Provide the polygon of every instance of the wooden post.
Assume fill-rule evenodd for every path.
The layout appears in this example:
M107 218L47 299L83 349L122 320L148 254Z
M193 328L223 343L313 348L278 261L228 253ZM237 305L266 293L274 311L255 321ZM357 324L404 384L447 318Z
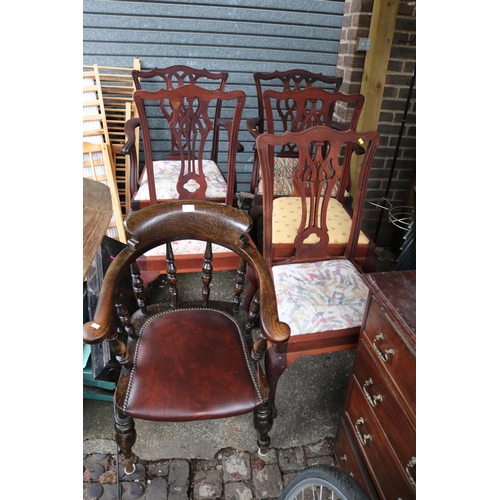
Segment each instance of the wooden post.
M365 96L365 102L358 125L357 130L361 132L377 130L382 102L388 65L399 4L399 0L374 0L369 36L371 43L370 48L366 55L360 92ZM352 196L355 196L362 159L360 156L355 156L351 166L350 175L351 187L350 191Z

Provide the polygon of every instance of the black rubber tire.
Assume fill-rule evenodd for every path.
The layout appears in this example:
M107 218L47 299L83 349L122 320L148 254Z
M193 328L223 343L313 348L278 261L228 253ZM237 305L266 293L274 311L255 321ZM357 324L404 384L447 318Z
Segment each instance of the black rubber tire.
M312 486L322 486L330 491L325 498L331 499L331 492L335 493L334 499L347 500L371 500L356 480L340 468L321 465L305 469L298 474L285 488L279 498L279 500L291 500L303 497L298 495Z

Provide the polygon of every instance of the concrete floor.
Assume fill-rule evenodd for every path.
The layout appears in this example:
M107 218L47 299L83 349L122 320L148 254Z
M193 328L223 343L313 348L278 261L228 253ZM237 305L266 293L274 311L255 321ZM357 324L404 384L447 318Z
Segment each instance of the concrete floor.
M351 370L354 357L354 350L304 357L289 367L282 376L278 386L276 402L279 414L270 433L272 448L286 448L314 443L322 439L335 436ZM136 420L137 440L134 451L142 460L157 460L175 458L189 458L211 459L220 449L228 447L243 451L256 452L256 435L253 425L253 414L230 418L200 422L176 423L161 423ZM114 437L112 402L86 399L83 406L83 453L116 453ZM377 271L391 271L394 264L394 255L389 249L377 249L378 260Z

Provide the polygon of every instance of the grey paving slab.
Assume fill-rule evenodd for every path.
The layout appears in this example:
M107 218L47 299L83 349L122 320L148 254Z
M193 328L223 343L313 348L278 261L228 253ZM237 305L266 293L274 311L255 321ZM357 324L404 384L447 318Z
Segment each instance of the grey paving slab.
M250 455L245 452L236 452L232 453L228 453L222 458L223 470L223 477L225 482L249 480L251 477Z
M157 477L147 482L147 486L146 495L146 500L167 500L168 486L167 480L163 477Z
M198 500L213 499L222 498L223 492L223 486L222 473L220 470L212 469L213 470L200 471L194 476L193 487L193 499Z
M254 484L254 489L256 497L257 498L267 499L279 497L283 489L283 484L281 472L279 466L276 464L269 464L264 466L261 470L254 470L253 478Z

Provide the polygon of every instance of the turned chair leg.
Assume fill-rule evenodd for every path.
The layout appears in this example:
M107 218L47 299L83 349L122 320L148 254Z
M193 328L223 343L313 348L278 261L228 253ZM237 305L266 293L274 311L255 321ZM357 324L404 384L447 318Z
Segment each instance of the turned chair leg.
M271 407L268 401L254 411L254 426L259 435L257 442L258 446L258 452L260 456L267 456L270 440L268 434L272 427L273 423L273 419Z
M275 399L277 384L280 377L288 366L287 361L287 353L276 353L272 345L270 348L266 350L265 357L265 369L269 387L269 402L272 412L273 418L276 418L278 413L275 404Z
M120 409L115 406L114 416L116 433L115 434L115 439L118 446L122 452L121 462L124 468L125 474L130 475L135 471L135 456L132 451L132 448L136 440L136 434L134 421L131 417L124 414ZM119 474L118 466L117 468L117 474Z

